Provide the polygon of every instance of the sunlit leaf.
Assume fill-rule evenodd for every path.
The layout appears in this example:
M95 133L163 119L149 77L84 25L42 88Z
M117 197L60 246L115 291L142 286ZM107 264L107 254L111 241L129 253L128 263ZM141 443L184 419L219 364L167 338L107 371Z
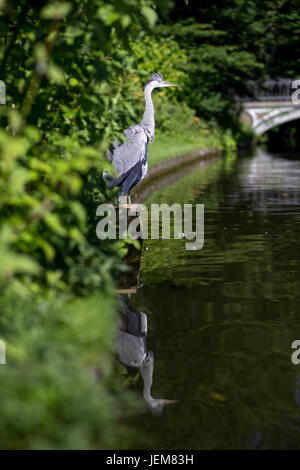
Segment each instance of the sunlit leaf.
M154 10L154 9L148 6L143 6L141 9L142 15L146 18L148 22L150 27L152 28L155 24L157 20L157 14Z
M72 8L72 4L67 2L60 2L56 1L50 3L44 7L41 11L41 17L45 19L49 19L58 20L62 18L66 17L71 10Z

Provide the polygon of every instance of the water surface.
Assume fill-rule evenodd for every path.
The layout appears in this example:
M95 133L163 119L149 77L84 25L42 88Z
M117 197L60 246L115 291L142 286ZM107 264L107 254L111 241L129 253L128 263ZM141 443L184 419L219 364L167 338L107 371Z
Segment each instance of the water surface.
M150 413L139 416L133 423L140 436L139 448L168 449L249 449L253 448L300 449L300 367L291 363L291 343L300 336L300 157L286 154L276 155L259 149L252 157L238 157L230 155L182 177L179 181L151 195L145 203L201 203L205 205L205 243L201 251L185 251L185 240L145 240L140 281L143 285L135 295L131 295L130 302L136 310L146 313L148 325L147 349L154 354L152 396L177 400L176 404L166 405L159 417ZM141 393L143 383L141 377L135 387Z

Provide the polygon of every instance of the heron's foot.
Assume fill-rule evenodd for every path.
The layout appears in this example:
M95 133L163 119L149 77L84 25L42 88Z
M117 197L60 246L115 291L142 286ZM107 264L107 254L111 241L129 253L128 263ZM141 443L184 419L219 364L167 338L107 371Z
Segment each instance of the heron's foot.
M130 196L128 194L127 198L126 196L122 196L118 198L118 203L119 207L125 208L135 212L135 213L139 213L139 204L132 203Z
M133 213L138 216L140 215L140 208L139 204L122 204L118 206L123 209L127 209L131 211Z

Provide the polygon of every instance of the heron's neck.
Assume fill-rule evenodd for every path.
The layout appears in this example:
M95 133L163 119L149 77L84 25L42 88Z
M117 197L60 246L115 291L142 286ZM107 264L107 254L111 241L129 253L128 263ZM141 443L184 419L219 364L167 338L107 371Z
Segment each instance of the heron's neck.
M151 95L153 89L146 87L144 91L145 102L146 108L145 106L145 111L141 123L149 132L151 141L153 141L155 132L154 108L154 106Z

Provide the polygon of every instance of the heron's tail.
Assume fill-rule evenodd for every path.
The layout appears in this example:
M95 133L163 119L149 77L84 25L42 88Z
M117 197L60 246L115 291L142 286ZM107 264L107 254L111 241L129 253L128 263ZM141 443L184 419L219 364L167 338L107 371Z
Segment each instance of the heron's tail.
M102 175L105 182L108 190L112 189L117 186L120 186L124 181L128 175L131 170L129 170L126 172L117 177L114 177L104 170Z
M107 172L105 171L104 170L102 175L104 180L106 184L107 189L109 190L114 188L114 187L119 185L119 179L117 178L115 178Z

